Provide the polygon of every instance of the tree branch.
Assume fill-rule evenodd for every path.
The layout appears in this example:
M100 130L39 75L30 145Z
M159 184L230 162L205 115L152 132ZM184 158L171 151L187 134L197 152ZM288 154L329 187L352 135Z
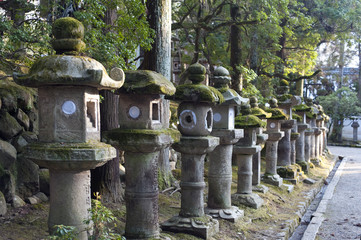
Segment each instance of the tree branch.
M319 69L318 70L313 73L314 74L309 75L299 76L296 78L291 77L278 73L273 73L273 74L265 72L261 72L260 74L262 74L272 78L274 77L278 77L279 78L284 79L290 82L295 82L299 81L303 79L310 79L314 77L319 74L319 73L323 71Z

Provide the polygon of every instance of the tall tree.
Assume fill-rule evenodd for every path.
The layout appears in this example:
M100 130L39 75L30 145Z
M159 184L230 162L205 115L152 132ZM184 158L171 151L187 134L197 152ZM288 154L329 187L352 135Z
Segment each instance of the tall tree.
M155 35L154 43L152 44L152 48L144 53L143 69L152 70L162 74L164 76L170 81L171 79L171 65L172 67L171 56L171 0L155 0L146 2L147 8L147 19L151 28L154 29ZM171 172L169 160L169 147L160 149L158 161L158 176L160 189L171 186L173 177ZM163 116L165 121L168 121L170 115L169 110L169 101L164 99L162 102Z
M93 194L99 193L102 197L102 201L109 202L120 202L123 198L123 190L120 179L120 165L119 150L117 150L117 157L109 161L104 165L95 169L91 170L91 190ZM119 124L118 111L119 100L119 96L115 94L108 90L101 90L100 95L104 98L100 105L101 127L101 132L117 128ZM108 5L105 12L104 16L104 20L105 24L113 27L115 23L118 16L117 14L116 5ZM103 30L105 35L107 32L111 31L111 27Z

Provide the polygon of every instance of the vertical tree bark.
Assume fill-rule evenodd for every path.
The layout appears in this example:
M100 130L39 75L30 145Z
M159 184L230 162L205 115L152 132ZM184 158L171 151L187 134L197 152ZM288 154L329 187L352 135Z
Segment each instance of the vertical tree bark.
M241 58L241 54L240 41L241 39L239 26L235 25L231 25L230 34L230 49L231 53L230 60L230 64L232 68L232 71L231 76L232 80L231 84L233 89L239 93L241 93L242 87L243 89L241 70L240 72ZM239 6L236 4L232 4L230 8L230 13L232 20L236 20L240 13L239 12Z
M145 52L143 67L145 69L152 70L157 72L161 74L170 80L171 78L171 13L171 0L154 0L150 1L146 1L147 8L148 14L147 18L150 25L155 31L155 37L152 49L149 51Z
M286 39L286 35L287 34L283 33L279 40L279 45L281 46L280 50L276 52L276 56L280 58L281 62L275 65L275 73L282 74L284 74L284 66L286 57L285 54ZM280 25L283 29L285 27L287 23L287 19L282 19L282 21Z
M117 157L109 161L104 165L95 169L91 170L91 189L93 194L97 192L102 196L102 201L107 202L121 202L123 195L123 190L120 179L119 163L119 152L117 152ZM118 106L119 96L114 94L108 90L102 90L99 94L105 98L100 105L101 127L101 131L110 130L118 127Z
M153 0L146 2L148 14L147 18L151 28L155 29L155 38L152 49L149 51L145 52L143 65L143 69L156 71L164 76L170 81L171 79L171 68L172 64L171 60L171 0ZM172 183L173 176L170 170L169 159L169 148L165 148L160 150L158 162L159 173L159 185L160 189L167 187ZM169 101L165 100L161 102L164 110L164 121L168 121L169 111Z
M254 33L253 31L251 39L250 58L250 68L256 73L258 73L258 67L259 69L258 62L258 48L257 50L258 42L258 35L254 28Z
M341 41L340 44L340 56L338 64L339 66L340 73L340 77L339 87L340 89L343 85L344 71L345 59L344 61L345 55L345 43L342 39Z
M120 179L120 171L119 166L120 162L119 157L119 152L117 149L117 157L107 162L106 164L91 171L91 187L92 193L99 192L102 197L102 201L107 202L121 202L123 195L123 190ZM106 90L102 90L99 94L105 98L100 105L101 127L101 131L112 130L110 129L118 128L118 106L119 96L114 94L110 91ZM109 8L106 12L104 19L104 22L108 25L112 25L116 19L117 15L116 9Z
M357 95L360 102L361 100L361 42L359 42L358 45L358 52L359 62L358 71L359 69L358 78L358 90Z

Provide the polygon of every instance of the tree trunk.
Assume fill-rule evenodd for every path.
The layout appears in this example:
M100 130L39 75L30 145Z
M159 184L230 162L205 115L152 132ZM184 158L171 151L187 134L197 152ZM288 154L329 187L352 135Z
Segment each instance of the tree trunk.
M239 26L235 25L231 25L230 34L230 49L231 53L230 60L230 64L232 68L231 79L232 77L232 82L231 84L233 89L239 93L241 93L243 86L242 81L242 77L240 69L241 63L241 51L240 44L241 36ZM239 6L235 4L232 4L230 9L230 13L232 20L236 20L238 15L240 14L239 11Z
M357 96L359 101L361 101L361 42L359 42L358 45L358 81Z
M117 150L117 157L109 161L104 165L93 170L91 170L91 186L92 194L98 192L102 197L102 201L107 202L121 202L123 195L123 189L121 185L120 177L119 164L119 154ZM114 94L111 91L105 90L100 91L100 95L104 97L104 99L100 105L101 127L101 131L110 130L118 127L118 108L119 96Z
M254 29L253 27L254 31L252 34L251 40L250 57L250 67L254 72L258 74L258 54L258 35L255 28Z
M145 52L143 67L143 69L153 70L163 75L169 80L171 80L171 64L172 66L171 57L171 0L154 0L152 1L146 1L147 8L148 14L147 18L151 28L155 30L155 37L152 49L149 51Z
M151 28L155 30L156 37L151 50L146 52L145 51L143 69L156 71L164 76L170 81L171 79L171 68L172 64L171 60L171 0L154 0L146 2L148 15L147 18ZM158 162L158 172L159 188L163 189L170 186L173 182L173 176L170 170L169 159L169 148L165 148L160 150ZM169 101L163 99L162 106L164 113L163 117L166 122L169 118Z
M279 63L275 65L275 73L282 74L283 76L284 72L284 66L286 58L285 54L286 38L286 34L284 33L282 33L282 35L279 40L280 50L276 52L276 56L280 58L280 62ZM283 19L280 25L283 29L286 25L287 23L287 20L285 19Z
M303 93L304 91L303 92L304 86L304 79L297 81L296 84L296 95L303 97Z
M102 196L102 201L107 202L120 202L123 197L123 190L120 179L120 171L119 166L120 162L118 149L117 152L117 157L107 162L106 164L91 171L91 189L93 194L97 192ZM118 128L119 123L118 120L118 106L119 96L114 94L110 91L106 90L102 90L99 94L105 98L100 105L101 127L101 131L112 130L110 129ZM112 25L116 19L117 15L116 9L109 8L106 12L104 19L104 22L108 25Z

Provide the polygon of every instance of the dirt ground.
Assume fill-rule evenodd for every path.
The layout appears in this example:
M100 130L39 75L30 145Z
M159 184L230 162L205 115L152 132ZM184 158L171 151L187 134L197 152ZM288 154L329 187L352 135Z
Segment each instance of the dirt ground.
M289 194L286 188L279 188L264 184L270 188L266 194L258 193L264 199L265 203L261 208L257 210L242 206L238 206L244 210L245 216L242 221L235 224L224 220L218 220L220 224L220 232L212 238L217 240L250 239L279 239L281 235L287 238L291 233L287 230L293 219L300 220L296 213L300 207L305 201L310 192L324 184L325 179L334 165L334 159L329 154L328 158L323 159L321 166L312 168L308 176L304 176L318 181L312 185L306 184L301 182L295 186L293 191ZM9 208L8 213L4 216L0 217L0 239L7 240L31 240L48 239L49 235L47 232L47 219L49 207L48 203L33 205L27 205L18 209ZM168 191L159 195L159 221L162 222L167 220L178 213L180 209L180 192L176 192L171 195L172 191ZM116 232L120 233L124 230L125 222L125 204L105 204L116 215L120 222L117 227ZM162 237L167 237L171 239L200 239L187 234L178 234L161 232ZM232 192L236 192L236 167L234 167L232 188ZM207 182L207 171L204 178Z

